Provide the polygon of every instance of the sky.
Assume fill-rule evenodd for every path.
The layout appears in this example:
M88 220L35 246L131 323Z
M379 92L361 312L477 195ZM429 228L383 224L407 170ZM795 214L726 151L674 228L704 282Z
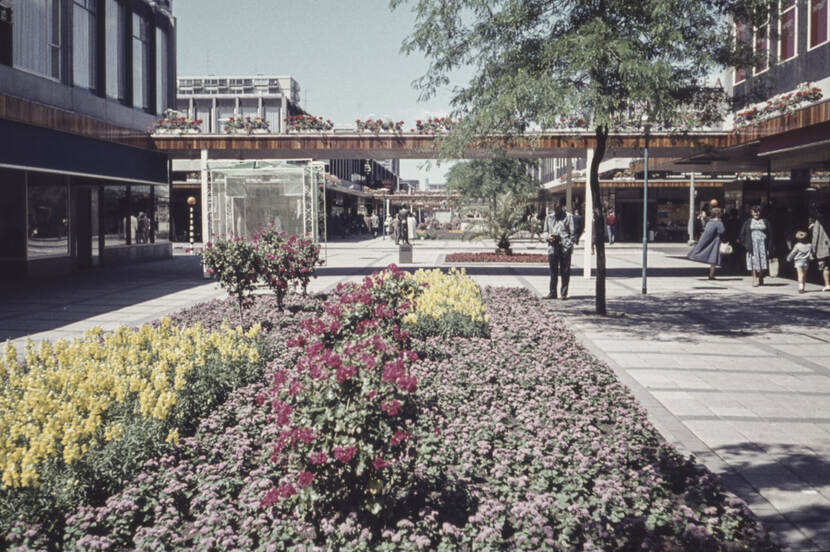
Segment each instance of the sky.
M353 127L355 119L382 118L405 121L404 129L414 128L415 120L448 115L451 89L443 90L434 98L422 103L411 82L427 72L430 63L419 53L407 55L400 52L402 41L411 32L415 19L408 4L391 11L387 0L173 0L173 12L177 20L177 71L179 76L220 75L266 75L291 76L301 85L300 104L308 113L332 120L336 126ZM442 182L448 165L437 166L416 160L401 160L401 178L428 178L432 182Z

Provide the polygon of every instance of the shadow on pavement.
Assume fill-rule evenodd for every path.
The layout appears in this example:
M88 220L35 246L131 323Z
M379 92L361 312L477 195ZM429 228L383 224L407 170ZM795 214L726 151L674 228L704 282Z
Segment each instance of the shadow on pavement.
M109 267L103 267L56 278L31 280L5 283L0 292L0 341L57 328L75 322L208 283L202 276L199 256L175 256L170 259Z
M733 472L722 477L724 485L758 511L760 519L781 544L798 549L830 550L830 508L823 504L829 497L826 490L830 488L830 461L802 447L785 444L765 444L760 447L755 443L748 442L716 447L715 452L728 463ZM762 513L770 509L759 495L773 498L781 512ZM759 452L764 453L765 461L759 463ZM781 491L793 494L786 497Z
M694 334L719 334L745 337L749 335L780 331L785 327L792 327L826 329L830 314L830 301L811 301L809 305L790 296L744 293L736 294L671 293L656 295L634 295L610 299L607 303L608 312L614 316L593 315L594 297L573 297L566 303L546 303L558 305L557 310L578 311L582 314L592 316L591 323L599 330L617 330L641 337L652 338L659 333L664 332L690 336ZM717 285L695 288L717 290Z

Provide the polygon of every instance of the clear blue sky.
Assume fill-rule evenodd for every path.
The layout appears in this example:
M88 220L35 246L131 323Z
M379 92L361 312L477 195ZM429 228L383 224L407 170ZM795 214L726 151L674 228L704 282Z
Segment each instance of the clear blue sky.
M301 105L308 112L331 120L338 126L352 126L355 119L374 117L404 120L406 129L413 127L416 119L447 115L451 91L447 90L427 102L418 102L419 93L412 86L412 81L427 72L429 62L419 54L407 55L400 53L401 42L411 31L414 18L407 5L391 11L386 0L173 0L173 11L177 21L178 75L243 75L256 74L290 76L299 82L301 89ZM402 161L402 177L407 178L429 177L431 181L442 181L446 166L426 172L418 168L423 163Z

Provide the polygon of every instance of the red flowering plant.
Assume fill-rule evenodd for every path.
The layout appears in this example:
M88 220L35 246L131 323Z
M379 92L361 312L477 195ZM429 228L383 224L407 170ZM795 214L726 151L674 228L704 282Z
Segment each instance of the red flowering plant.
M787 116L803 104L816 102L822 99L823 94L820 88L806 82L800 84L796 91L777 95L769 100L760 108L753 106L736 113L733 118L735 130L751 125L757 126L762 122L775 116L782 115Z
M309 130L314 131L328 131L332 129L334 125L330 119L324 119L320 116L316 117L311 115L303 114L298 115L289 116L284 119L287 132L296 131L305 131Z
M239 309L240 323L244 325L244 318L243 311L254 303L252 296L257 278L257 258L255 246L241 237L228 238L221 237L212 242L208 240L201 254L201 260L207 274L215 277L219 283L236 301Z
M296 251L296 261L293 266L295 270L292 274L292 279L297 286L301 287L303 296L307 295L307 289L310 282L311 278L316 278L315 267L324 263L320 258L320 245L308 239L292 236L289 240L292 246Z
M410 478L414 458L410 436L418 409L415 398L418 380L409 372L418 355L409 348L409 336L401 327L402 316L413 308L408 299L419 287L391 264L388 269L365 278L362 284L340 284L331 298L323 304L322 314L301 321L301 333L287 343L302 351L294 370L276 371L270 393L257 395L257 402L269 401L273 409L272 419L281 429L270 459L282 467L284 475L262 498L263 506L290 510L312 522L336 512L355 511L362 515L375 516L392 506L398 492Z
M269 124L264 118L257 116L244 116L237 114L235 114L226 120L223 126L224 133L244 132L251 134L255 130L270 130Z
M283 310L284 300L292 275L295 271L296 256L292 247L288 246L285 233L277 230L274 225L270 225L266 228L259 230L253 237L256 254L256 270L268 287L276 296L278 309Z
M190 119L171 109L165 111L164 116L156 121L153 125L148 128L148 132L152 134L161 131L178 131L181 133L188 130L192 130L201 131L202 119Z
M436 134L450 131L458 121L454 121L448 117L439 117L433 118L431 117L425 120L417 120L416 125L415 132L423 134Z
M399 121L395 122L390 120L376 119L368 119L364 121L360 119L355 120L357 132L361 133L365 131L378 135L383 131L388 132L402 133L403 129L404 121Z

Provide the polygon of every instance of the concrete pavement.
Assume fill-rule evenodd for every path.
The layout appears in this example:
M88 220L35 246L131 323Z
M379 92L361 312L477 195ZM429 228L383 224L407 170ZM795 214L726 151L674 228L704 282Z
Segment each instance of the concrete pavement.
M765 287L751 288L750 277L726 276L707 281L705 266L685 260L686 246L665 244L650 245L647 295L641 294L641 250L639 244L616 244L608 249L607 316L593 315L595 280L582 278L582 249L575 251L569 300L542 302L542 308L559 312L584 344L609 364L632 390L666 439L695 456L723 479L728 488L746 501L788 550L830 550L830 293L823 293L819 286L808 284L808 293L799 295L793 280L768 279ZM37 340L76 336L96 324L110 330L118 324L137 325L196 303L225 295L215 283L201 279L197 257L180 254L171 260L92 271L58 282L31 282L8 286L0 294L0 338L11 338L18 348L27 337ZM323 252L327 262L309 288L313 291L327 291L341 281L356 280L397 260L397 247L381 238L354 242L329 243ZM487 265L467 267L467 272L482 285L526 287L541 296L547 293L548 271L545 265ZM491 244L450 241L414 242L412 268L444 266L444 254L454 251L493 250ZM544 253L542 244L518 241L514 250Z

